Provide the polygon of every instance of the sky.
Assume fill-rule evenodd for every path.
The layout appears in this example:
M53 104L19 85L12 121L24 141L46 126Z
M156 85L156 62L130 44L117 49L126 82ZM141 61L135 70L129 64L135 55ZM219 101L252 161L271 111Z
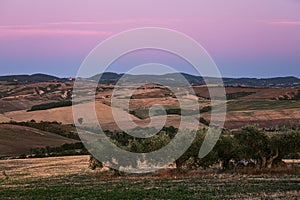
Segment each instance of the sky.
M176 30L190 36L205 48L215 62L223 77L257 77L300 76L300 0L294 0L196 0L183 1L165 0L161 1L131 0L121 1L111 0L0 0L0 75L44 73L55 75L62 77L76 76L78 69L85 58L94 47L104 40L123 31L135 28L148 27L162 27ZM144 63L151 62L151 59L172 65L180 71L187 73L193 73L193 69L180 59L166 53L151 51L133 53L113 64L112 71L119 72L125 72L138 63Z

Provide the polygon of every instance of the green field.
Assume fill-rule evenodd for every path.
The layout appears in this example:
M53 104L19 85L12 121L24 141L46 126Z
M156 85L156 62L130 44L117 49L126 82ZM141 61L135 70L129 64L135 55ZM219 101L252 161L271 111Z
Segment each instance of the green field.
M281 101L275 100L249 100L245 101L230 101L228 104L228 111L235 111L254 110L276 110L285 109L300 108L300 101L288 100L279 100Z
M242 176L225 174L221 175L205 175L207 176L196 175L192 177L179 177L165 178L146 176L148 177L129 176L131 177L111 178L101 179L99 174L86 174L82 175L73 175L58 177L53 177L42 179L28 179L16 181L12 181L8 180L4 181L0 184L0 195L1 199L238 199L253 198L272 199L276 198L285 199L296 199L300 194L300 176L266 176Z

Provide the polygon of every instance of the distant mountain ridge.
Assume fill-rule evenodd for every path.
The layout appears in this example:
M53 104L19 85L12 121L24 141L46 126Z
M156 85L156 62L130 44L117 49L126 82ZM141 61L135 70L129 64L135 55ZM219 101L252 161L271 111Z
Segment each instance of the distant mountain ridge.
M296 77L290 76L286 76L288 77L284 77L266 78L260 78L262 79L254 78L223 78L224 84L227 85L237 86L240 85L250 86L259 87L300 87L300 79Z
M300 79L296 77L290 76L285 77L263 78L223 78L224 85L229 86L238 86L261 87L300 87ZM205 82L203 77L184 73L171 73L173 74L155 75L125 75L125 79L129 79L132 81L138 81L142 80L146 83L156 81L163 83L164 82L177 81L179 76L184 76L187 81L191 84L196 85L204 85ZM0 76L0 81L14 82L22 84L23 83L27 83L50 82L62 82L73 81L74 79L61 78L45 74L35 74L31 75L20 75ZM98 81L101 75L99 83L106 84L116 84L121 78L124 74L119 74L111 72L104 72L106 73L96 75L89 78L81 78L82 81ZM204 79L212 82L217 78L210 77L207 77Z
M0 81L15 82L41 82L56 81L61 79L59 78L54 76L43 74L35 74L31 75L14 75L4 76L0 76Z
M222 78L224 85L229 86L239 86L260 87L300 87L300 79L296 77L290 76L285 77L263 78ZM124 77L130 78L131 81L138 81L143 80L145 83L153 81L165 82L174 81L180 80L179 76L181 75L185 77L185 78L190 84L197 85L202 85L206 84L203 77L184 73L171 73L173 74L155 75L127 75ZM112 84L116 84L124 74L120 74L108 72L108 73L99 74L91 77L85 80L94 81L98 81L101 74L101 79L98 83L108 84L108 83ZM206 77L205 80L212 83L217 82L218 79L213 77Z

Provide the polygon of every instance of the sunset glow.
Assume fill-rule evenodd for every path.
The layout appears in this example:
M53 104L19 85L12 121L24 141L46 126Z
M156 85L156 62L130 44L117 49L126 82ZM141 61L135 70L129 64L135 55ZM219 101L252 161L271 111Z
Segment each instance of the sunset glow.
M74 76L85 57L95 46L108 37L123 31L134 28L154 26L173 29L184 33L192 37L205 47L215 61L224 76L239 77L265 77L293 75L300 77L300 38L300 2L292 0L240 1L235 0L225 1L200 1L194 0L187 3L183 1L176 2L169 0L155 3L136 0L121 1L43 1L29 0L25 1L11 0L0 1L0 62L1 74L16 74L40 72L54 74L60 76ZM187 68L186 72L190 72Z

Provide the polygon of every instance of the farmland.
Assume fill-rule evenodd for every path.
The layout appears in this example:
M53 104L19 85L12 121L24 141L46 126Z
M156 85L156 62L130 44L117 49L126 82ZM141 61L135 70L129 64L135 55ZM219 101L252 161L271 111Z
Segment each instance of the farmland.
M298 99L299 89L295 88L270 88L248 87L226 86L227 98L227 112L225 128L234 129L251 124L256 124L263 128L269 128L275 126L281 126L294 124L299 122L300 116L299 108L300 104ZM72 95L73 83L42 82L44 83L31 83L16 85L11 85L0 82L0 92L3 96L0 96L0 122L7 122L11 120L20 122L33 120L38 121L57 121L66 124L72 124L79 119L73 119L72 108L70 103ZM179 102L166 87L148 84L137 89L130 100L128 111L121 106L116 108L119 116L127 116L124 122L130 118L140 125L144 125L149 123L148 109L157 104L165 107L168 114L166 126L171 126L178 127L178 122L180 117ZM103 128L109 130L119 130L112 116L112 111L111 102L114 86L112 85L99 84L95 95L96 99L96 104L97 116ZM210 114L209 109L204 110L210 106L209 92L206 86L193 86L196 95L185 96L186 102L190 99L198 99L199 105L199 109L203 110L200 117L210 122ZM85 83L80 94L84 100L84 94L90 93L91 83ZM128 98L126 92L131 86L127 88L123 88L122 92L115 97L118 99L124 99ZM220 87L212 87L211 89L218 93ZM88 114L83 114L82 118L88 119ZM91 105L88 101L82 104ZM204 123L199 126L204 126Z
M0 145L0 157L8 155L13 156L18 156L22 154L30 154L29 150L33 148L50 146L54 147L62 145L66 143L74 143L78 141L58 135L53 133L42 131L32 128L6 124L0 124L0 138L1 136Z
M214 149L209 159L203 161L202 167L194 168L187 171L179 171L172 167L150 174L137 175L129 174L116 175L113 171L93 170L89 169L89 157L82 147L77 148L79 140L74 122L79 121L86 127L96 122L89 119L90 114L80 109L81 119L73 119L71 102L73 82L43 82L11 85L6 83L1 83L0 95L0 123L1 133L0 149L2 158L11 157L18 158L22 155L28 159L14 159L0 160L0 193L1 199L139 199L285 199L296 199L299 195L300 181L299 168L291 168L284 165L282 170L276 161L272 168L256 165L255 171L248 172L246 167L240 171L229 168L222 171L218 165L221 157L228 156L227 163L237 155L242 158L246 157L250 159L254 157L259 161L263 155L268 160L275 155L278 145L274 146L272 142L279 143L280 162L282 158L294 159L299 157L299 150L287 153L281 139L286 130L282 127L290 127L289 131L294 133L299 124L300 117L299 88L270 88L227 86L227 112L224 133L219 139L220 145L225 145L229 155L221 155L224 148ZM125 124L131 119L139 126L144 126L153 121L159 121L161 113L156 113L150 120L149 109L154 105L159 104L165 108L167 114L165 126L174 130L178 127L181 115L194 112L188 106L186 110L181 109L178 101L168 89L159 85L147 84L136 90L131 98L127 96L126 92L131 86L118 94L117 99L130 99L129 108L125 109L120 105L115 106L115 111L121 118L121 122ZM96 114L102 128L117 137L120 130L114 119L111 102L114 85L99 84L96 93ZM246 155L238 155L239 149L248 150L248 144L242 144L246 139L241 138L237 140L232 135L245 126L257 124L259 131L264 130L265 142L264 152L258 155L252 155L252 151L242 151ZM198 100L200 115L192 115L200 121L199 130L205 130L210 121L211 109L209 93L205 86L193 86L196 95L184 95L184 101L188 103L191 99ZM88 82L80 93L81 103L86 106L93 106L92 102L85 101L85 95L91 92ZM137 140L118 144L125 149L131 148L141 152L145 150L136 144ZM156 140L145 140L145 143L161 145L160 138L156 136ZM191 148L193 155L197 157L199 149ZM219 86L213 86L212 90L219 91ZM257 153L262 148L257 144ZM84 155L82 156L67 156L63 155ZM169 134L167 139L173 139ZM212 158L213 164L208 160Z
M0 165L1 171L5 170L5 176L1 175L0 193L1 199L137 199L226 199L286 199L295 199L299 196L300 178L299 174L292 175L284 174L271 175L265 174L256 175L220 174L214 173L210 171L200 172L191 172L187 174L180 174L164 171L146 175L125 175L121 177L117 177L105 172L92 171L87 168L88 162L88 156L34 159L0 161Z

